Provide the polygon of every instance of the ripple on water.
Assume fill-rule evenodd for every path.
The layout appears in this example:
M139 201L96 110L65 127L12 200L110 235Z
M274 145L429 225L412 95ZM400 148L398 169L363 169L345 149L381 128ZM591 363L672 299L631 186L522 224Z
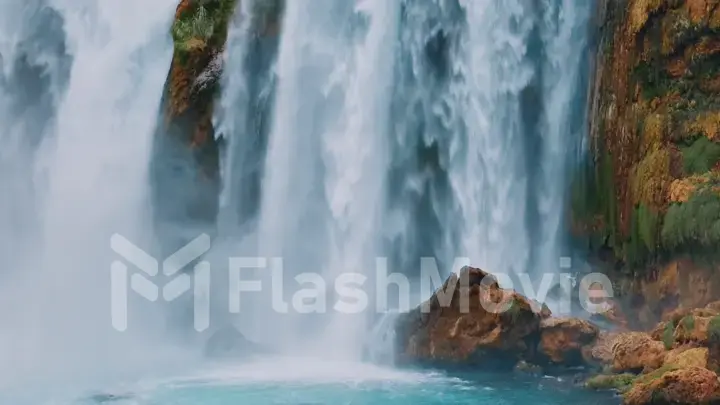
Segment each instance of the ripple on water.
M404 371L365 364L334 362L319 362L315 359L284 358L259 361L242 364L216 364L183 377L147 385L142 389L138 389L133 397L95 397L105 401L93 402L111 405L233 405L241 404L272 405L453 405L524 405L531 402L535 405L618 404L611 395L582 391L556 381L524 378L509 374L469 373L454 376L431 371Z

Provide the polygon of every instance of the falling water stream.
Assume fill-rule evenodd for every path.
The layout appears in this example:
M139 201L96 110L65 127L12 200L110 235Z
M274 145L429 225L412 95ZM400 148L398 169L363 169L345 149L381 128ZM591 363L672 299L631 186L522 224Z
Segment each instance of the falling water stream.
M246 336L287 357L225 368L212 365L167 375L165 379L132 386L124 404L222 404L243 401L278 404L354 402L359 404L524 403L531 398L547 404L578 403L579 394L553 389L539 396L549 382L499 381L490 375L450 376L427 372L403 372L361 362L390 363L395 304L375 312L377 263L417 281L421 256L436 258L445 277L458 257L493 272L541 274L554 271L564 250L563 217L569 168L582 136L588 22L592 5L566 0L289 0L284 4L280 35L257 35L255 14L263 0L242 1L231 26L214 123L224 145L218 231L208 258L227 262L228 255L263 256L270 267L249 273L266 286L264 292L243 296L241 314L228 314L227 282L211 284L224 299L213 307L214 319L235 324ZM8 0L0 5L0 167L0 181L13 192L0 195L0 251L7 264L0 272L0 396L31 392L26 384L69 386L79 381L88 386L119 373L139 375L179 361L171 343L161 341L165 316L161 305L130 312L131 327L123 334L111 328L109 265L118 256L110 248L110 238L115 232L150 250L157 244L150 219L151 204L149 176L152 140L172 51L169 29L177 0ZM362 277L369 307L354 314L337 310L334 282L349 273ZM310 298L323 302L327 312L298 309L307 303L291 298L298 285L323 283L331 292ZM268 284L282 265L288 312L279 314ZM428 297L413 293L412 306ZM213 262L213 272L228 269ZM319 273L320 280L302 274Z

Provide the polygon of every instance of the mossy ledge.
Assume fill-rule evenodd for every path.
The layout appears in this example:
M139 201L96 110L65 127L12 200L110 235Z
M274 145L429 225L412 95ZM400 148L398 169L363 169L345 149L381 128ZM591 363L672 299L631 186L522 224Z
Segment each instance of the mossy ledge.
M649 276L653 269L670 262L683 255L702 256L716 261L718 255L711 249L720 243L720 64L720 0L681 1L677 0L602 0L603 19L600 31L590 109L590 163L577 169L571 206L573 230L579 244L596 256L612 262L612 267L632 276Z

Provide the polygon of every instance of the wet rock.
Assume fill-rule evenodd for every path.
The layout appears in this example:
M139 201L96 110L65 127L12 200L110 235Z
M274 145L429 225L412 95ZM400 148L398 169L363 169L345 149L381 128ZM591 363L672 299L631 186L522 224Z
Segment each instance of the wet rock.
M586 363L585 359L590 357L592 348L591 344L595 341L599 333L599 329L594 325L588 321L575 318L549 318L542 321L540 325L540 342L538 346L538 352L549 359L551 363L573 366L581 365Z
M665 359L665 351L663 343L652 339L649 334L642 332L628 332L619 334L615 337L612 349L612 369L616 372L639 372L643 370L653 370L662 366Z
M690 367L680 369L664 368L647 375L639 377L635 380L632 387L624 396L624 405L677 404L702 404L717 403L718 396L717 392L720 387L717 375L711 371L701 367Z
M531 375L538 376L542 375L543 371L542 367L534 364L529 363L524 360L521 360L515 365L514 370L517 373L527 374Z
M601 365L608 366L612 364L613 360L613 346L617 337L621 334L617 333L613 333L605 331L600 331L597 338L591 347L588 361Z
M664 362L664 366L679 368L695 367L706 368L708 363L708 348L698 348L680 347L667 352Z
M415 363L446 364L477 364L502 366L511 369L518 359L530 356L535 349L538 341L543 308L514 291L501 288L494 277L479 269L467 267L458 275L451 276L437 292L425 303L411 312L401 315L396 324L396 361L401 364Z

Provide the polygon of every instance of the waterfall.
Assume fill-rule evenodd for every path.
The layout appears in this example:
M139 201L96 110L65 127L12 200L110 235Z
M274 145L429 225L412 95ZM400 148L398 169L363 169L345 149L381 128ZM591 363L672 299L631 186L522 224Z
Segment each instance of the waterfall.
M229 227L241 229L243 252L256 252L262 257L282 257L283 287L299 288L295 277L304 272L319 272L327 288L343 273L356 272L367 277L364 290L373 310L375 258L388 258L389 270L418 278L420 257L435 257L446 274L457 257L467 257L473 265L498 273L529 273L536 283L544 272L557 272L563 249L563 224L570 160L582 135L583 74L590 7L565 0L409 0L381 1L287 1L276 59L265 55L264 66L275 66L274 78L247 69L250 57L246 41L231 43L228 60L236 60L223 89L223 100L235 100L223 106L223 132L230 140L225 176L227 208L243 213ZM279 347L310 347L334 357L356 358L371 329L368 322L379 318L382 325L374 329L387 333L388 314L339 314L333 310L334 294L327 294L326 314L277 313L268 286L274 272L265 268L252 274L267 290L248 299L241 315L243 332ZM247 123L259 116L266 117L273 114L269 132ZM262 94L262 107L255 101Z
M278 59L278 83L273 124L268 147L260 213L258 246L262 254L283 257L285 269L295 274L306 272L322 273L325 284L332 285L338 275L348 271L371 276L379 237L380 205L384 192L384 174L387 163L386 147L390 85L392 81L394 30L398 3L378 0L351 2L336 0L325 0L321 2L288 1ZM364 320L345 322L349 318L364 318L365 314L336 314L324 327L323 337L318 340L326 353L335 349L344 354L348 352L347 347L358 347Z
M24 120L26 126L3 128L2 138L33 136L27 129L32 120L52 122L40 130L42 138L34 151L34 198L25 206L37 223L37 234L25 243L30 260L10 262L21 267L9 269L18 279L0 294L5 302L0 311L4 324L0 334L0 355L4 360L0 373L2 383L53 376L61 387L63 382L98 379L124 367L147 365L150 352L142 350L148 343L142 339L151 323L138 318L130 320L132 330L122 334L111 328L110 291L110 265L117 255L110 250L110 236L119 233L141 246L150 242L147 215L147 174L152 132L158 116L159 105L171 55L172 45L168 32L176 2L172 0L119 2L103 0L47 0L41 11L23 8L26 1L12 1L2 9L3 34L2 41L21 35L44 12L53 16L44 27L35 27L37 37L60 42L35 58L47 62L42 78L49 81L46 93L52 95L52 107ZM71 61L66 77L56 74L52 61L58 46L64 46ZM22 77L11 75L5 79L9 86L23 86ZM19 57L11 52L4 55L5 63L13 63ZM8 114L7 104L3 102L1 115ZM13 175L3 170L3 182ZM40 43L32 51L43 52ZM8 225L4 215L1 230ZM20 149L16 142L5 145ZM14 17L16 26L7 26Z

